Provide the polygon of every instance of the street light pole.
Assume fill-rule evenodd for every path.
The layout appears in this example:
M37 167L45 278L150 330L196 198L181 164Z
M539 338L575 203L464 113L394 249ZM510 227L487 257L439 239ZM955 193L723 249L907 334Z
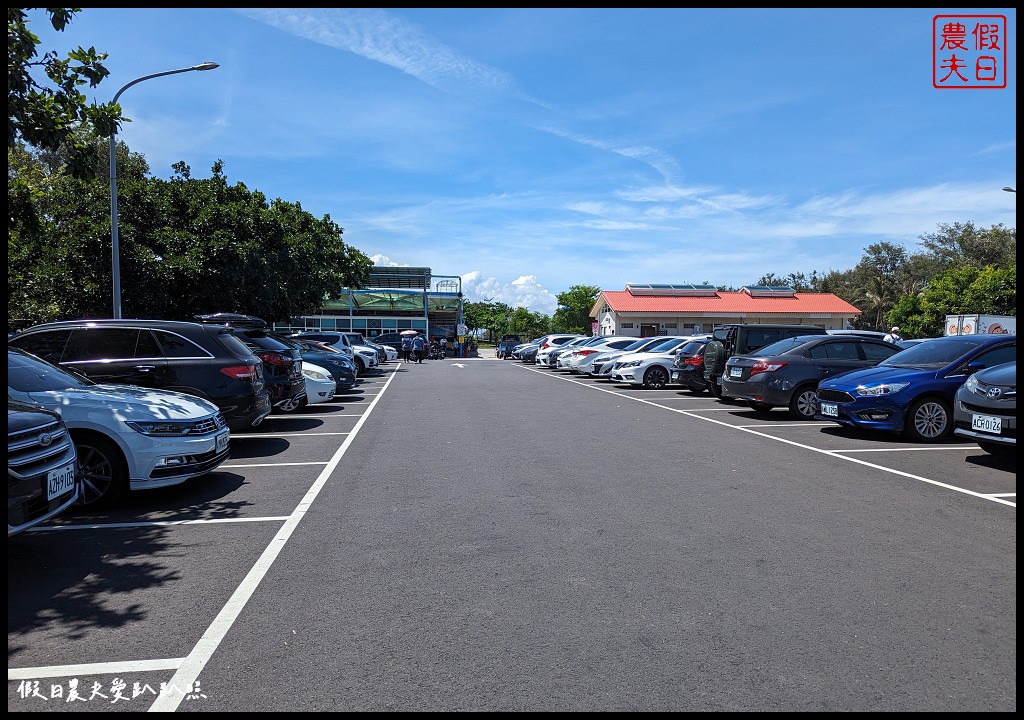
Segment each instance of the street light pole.
M116 125L110 135L109 142L110 186L112 259L113 299L113 319L121 319L121 289L120 278L119 243L116 166L116 135L117 129ZM158 77L192 71L202 71L216 69L220 65L212 62L205 62L195 66L157 73L139 77L120 88L114 97L111 104L116 104L122 93L130 87L142 81Z

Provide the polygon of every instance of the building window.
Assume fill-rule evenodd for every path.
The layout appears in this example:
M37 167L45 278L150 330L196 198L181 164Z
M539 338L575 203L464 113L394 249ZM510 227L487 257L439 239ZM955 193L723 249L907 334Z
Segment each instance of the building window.
M630 322L628 323L625 322L621 324L622 329L632 329L634 328L634 324Z
M677 323L666 323L665 326L667 328L673 328L671 329L677 328Z

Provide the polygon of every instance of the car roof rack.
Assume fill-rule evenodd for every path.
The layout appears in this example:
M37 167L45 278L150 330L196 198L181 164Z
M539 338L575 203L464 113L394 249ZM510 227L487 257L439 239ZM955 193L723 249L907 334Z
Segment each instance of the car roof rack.
M235 313L213 313L215 314L195 315L194 317L198 322L209 324L218 324L230 327L247 328L265 328L268 326L267 322L258 317Z

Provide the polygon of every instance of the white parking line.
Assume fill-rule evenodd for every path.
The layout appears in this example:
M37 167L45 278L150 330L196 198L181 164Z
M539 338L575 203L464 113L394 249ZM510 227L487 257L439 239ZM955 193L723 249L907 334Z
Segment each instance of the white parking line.
M831 451L837 453L854 453L877 452L891 452L924 451L958 450L962 451L967 450L976 450L979 448L975 445L966 445L962 446L956 445L944 445L942 446L926 446L904 447L876 448L862 448L839 450Z
M547 374L535 369L525 368L527 370L546 376L569 381L581 386L662 409L667 411L684 415L771 440L801 448L808 451L825 455L879 470L883 472L893 474L951 490L956 492L1016 508L1016 504L989 494L984 494L917 475L846 456L837 451L825 450L784 438L773 436L752 428L734 425L723 421L698 415L694 411L669 407L644 399L591 384Z
M290 538L328 480L382 396L383 390L367 407L365 412L289 517L195 646L178 668L168 686L191 688L227 633ZM158 697L149 708L150 712L169 712L177 710L182 698L169 696ZM391 374L384 385L384 391L397 375Z
M331 432L313 433L306 431L296 431L292 432L285 432L273 434L251 434L247 433L243 435L232 435L230 440L245 439L262 439L299 436L303 437L310 436L322 436L345 435L350 434L347 432Z
M326 461L319 462L313 461L307 462L293 462L271 463L239 464L221 465L215 470L228 469L233 469L259 467L273 467L294 466L317 465L327 465Z
M157 521L93 524L77 525L41 526L30 528L25 532L54 532L74 530L83 530L150 527L234 523L265 522L282 522L287 520L289 516L267 516L269 517L246 518L225 518Z
M778 427L821 427L834 426L836 423L826 422L819 423L809 422L799 422L785 423L767 422L757 424L750 424L736 425L736 427L745 428L755 428L770 429Z
M131 675L135 673L177 669L185 658L170 658L166 659L82 664L58 666L45 666L30 668L8 668L8 680L29 680L41 678L68 677L76 677L80 675L95 675L118 674Z

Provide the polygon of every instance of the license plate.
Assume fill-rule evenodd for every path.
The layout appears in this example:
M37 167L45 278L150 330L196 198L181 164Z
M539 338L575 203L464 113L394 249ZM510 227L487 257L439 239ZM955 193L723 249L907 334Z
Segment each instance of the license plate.
M820 403L819 405L820 413L825 416L834 417L838 417L838 408L837 404L833 403Z
M994 434L1001 434L1001 417L975 414L972 417L972 429L976 431Z
M742 369L738 367L733 367L735 368L731 368L729 373L730 377L737 378L742 376Z
M223 431L216 436L216 452L222 452L228 448L229 439L230 431Z
M75 483L75 466L73 462L60 468L50 471L47 475L47 499L52 500L67 492L73 488Z
M671 380L674 382L678 382L680 375L679 371L672 371L671 376Z

